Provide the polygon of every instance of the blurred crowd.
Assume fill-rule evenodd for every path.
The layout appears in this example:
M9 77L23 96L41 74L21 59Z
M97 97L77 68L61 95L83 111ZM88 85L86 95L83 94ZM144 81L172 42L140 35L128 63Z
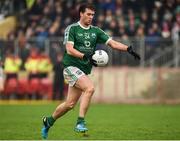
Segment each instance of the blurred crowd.
M39 46L42 47L41 41L49 37L59 36L63 36L64 30L69 23L77 22L78 18L78 7L81 2L86 2L93 3L96 7L96 13L93 24L98 26L108 33L112 36L116 36L124 38L139 36L139 37L148 36L152 37L157 36L165 38L171 38L169 37L177 38L179 33L180 17L180 0L117 0L86 0L88 1L80 0L36 0L31 8L25 12L22 16L19 17L19 24L16 30L11 34L15 34L16 37L20 39L24 37L26 38L37 37L39 41Z

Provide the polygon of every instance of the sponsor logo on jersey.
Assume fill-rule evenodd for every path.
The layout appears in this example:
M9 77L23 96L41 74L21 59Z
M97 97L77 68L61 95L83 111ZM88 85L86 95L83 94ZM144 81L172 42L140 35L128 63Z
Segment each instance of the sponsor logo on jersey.
M77 32L78 36L82 37L84 35L82 33L78 33Z
M84 44L86 47L90 47L91 43L90 42L85 40L84 43Z

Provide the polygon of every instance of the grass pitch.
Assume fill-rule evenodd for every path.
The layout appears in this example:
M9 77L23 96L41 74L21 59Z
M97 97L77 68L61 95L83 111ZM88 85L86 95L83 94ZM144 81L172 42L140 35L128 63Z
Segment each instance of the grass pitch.
M124 140L128 139L139 140L143 139L144 140L180 140L180 105L129 105L96 104L92 104L87 115L86 119L88 128L89 128L88 137L84 137L80 134L78 134L73 131L77 116L78 116L78 106L75 107L75 109L66 114L63 118L59 119L50 130L48 139L53 140ZM52 103L40 103L30 104L32 103L24 104L0 104L0 140L41 140L41 132L42 123L41 119L43 115L50 115L54 110L59 103L56 102Z

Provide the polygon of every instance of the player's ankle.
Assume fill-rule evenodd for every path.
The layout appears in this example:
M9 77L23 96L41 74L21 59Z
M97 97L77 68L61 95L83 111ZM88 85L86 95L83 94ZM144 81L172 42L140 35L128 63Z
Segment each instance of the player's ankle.
M48 119L47 120L50 126L54 126L53 125L56 120L51 116L46 118Z
M78 117L77 120L77 124L84 122L85 122L85 121L84 117Z

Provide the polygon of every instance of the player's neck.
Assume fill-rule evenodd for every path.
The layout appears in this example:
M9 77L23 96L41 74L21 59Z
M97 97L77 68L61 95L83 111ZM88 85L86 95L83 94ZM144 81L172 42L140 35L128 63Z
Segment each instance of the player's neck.
M78 22L80 26L84 29L89 29L90 27L90 25L85 25L81 20Z

